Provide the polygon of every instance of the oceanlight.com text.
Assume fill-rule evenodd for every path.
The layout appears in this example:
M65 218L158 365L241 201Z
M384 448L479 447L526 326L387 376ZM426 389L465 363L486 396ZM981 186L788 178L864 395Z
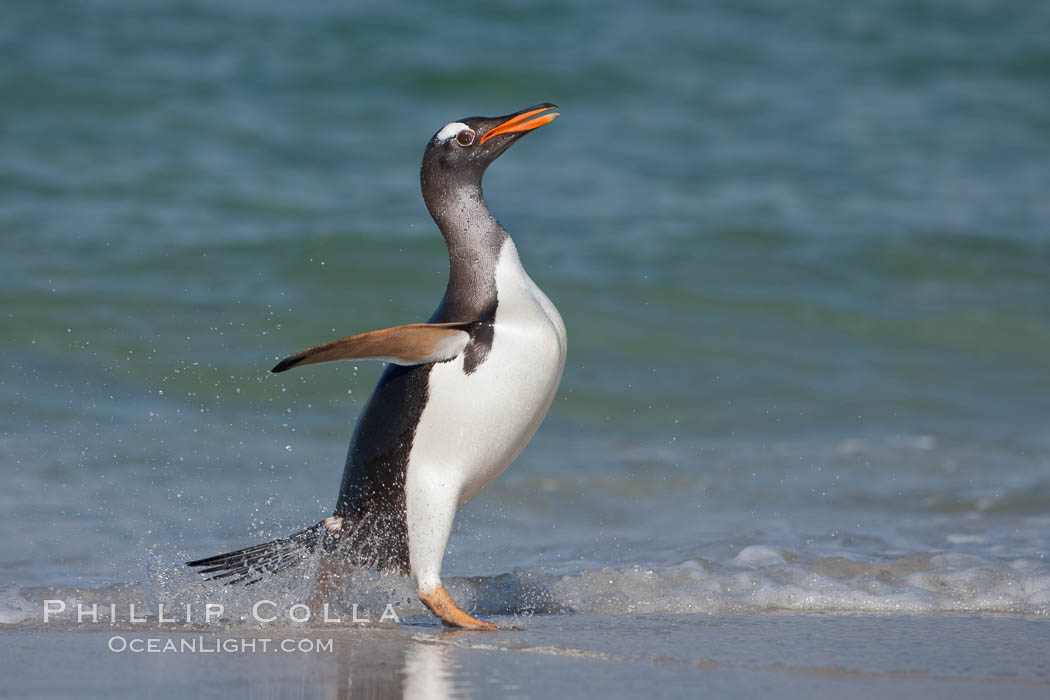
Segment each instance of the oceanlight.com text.
M334 653L334 639L287 638L283 639L261 638L207 638L203 636L172 638L156 638L126 637L122 635L116 635L109 638L107 645L110 651L117 653L224 653L228 654L245 653Z

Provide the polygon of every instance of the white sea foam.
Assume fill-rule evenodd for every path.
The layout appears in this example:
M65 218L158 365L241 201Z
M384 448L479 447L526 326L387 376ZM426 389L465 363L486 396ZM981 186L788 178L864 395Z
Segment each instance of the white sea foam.
M21 623L31 619L35 616L40 609L33 602L13 589L0 590L0 624L9 625Z
M760 568L784 564L785 562L784 558L780 552L770 547L759 545L753 545L743 548L738 555L733 558L731 563L742 568Z
M712 613L790 610L818 610L848 612L936 613L941 612L1000 612L1050 615L1050 566L1038 559L1022 559L1000 562L962 555L920 554L892 561L858 562L840 556L806 561L767 547L753 546L745 548L725 566L706 562L685 562L674 566L652 569L637 566L625 569L605 569L562 578L554 584L555 597L577 611L604 613Z
M1038 557L998 560L957 553L920 553L901 558L861 561L843 556L807 558L789 550L752 544L721 563L698 559L661 567L633 566L588 570L562 576L539 571L520 571L488 577L446 579L449 591L462 607L486 615L505 615L567 613L629 614L642 613L697 614L802 611L930 614L968 612L1050 615L1050 564ZM61 599L73 611L78 603L107 607L113 603L123 612L131 602L154 619L158 604L177 616L187 603L199 612L206 603L222 603L225 612L219 624L229 628L260 626L249 614L254 600L272 600L279 611L306 600L312 590L313 571L310 566L248 587L205 583L181 568L156 567L145 585L125 585L94 589L6 590L0 597L0 624L17 625L40 619L44 599ZM408 578L354 571L331 597L333 614L345 614L355 603L366 615L392 605L400 618L425 613Z

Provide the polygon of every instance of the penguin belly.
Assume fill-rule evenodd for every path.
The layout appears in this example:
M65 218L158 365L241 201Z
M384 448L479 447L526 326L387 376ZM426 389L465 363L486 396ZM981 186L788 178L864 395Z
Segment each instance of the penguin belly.
M521 267L514 245L507 240L496 269L497 306L491 347L485 359L469 375L464 369L464 354L431 368L426 405L420 415L406 469L406 522L408 531L411 567L418 580L436 582L455 511L481 491L516 458L539 426L553 401L564 367L566 351L565 327L557 310Z

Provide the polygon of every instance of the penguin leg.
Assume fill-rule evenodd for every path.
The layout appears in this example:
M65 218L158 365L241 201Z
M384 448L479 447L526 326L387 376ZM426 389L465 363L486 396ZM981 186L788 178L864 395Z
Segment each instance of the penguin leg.
M461 489L454 470L443 469L439 466L420 464L410 464L406 476L406 514L410 567L417 584L419 600L448 627L490 631L499 629L494 624L476 619L458 607L442 585L440 571L455 514L458 509Z

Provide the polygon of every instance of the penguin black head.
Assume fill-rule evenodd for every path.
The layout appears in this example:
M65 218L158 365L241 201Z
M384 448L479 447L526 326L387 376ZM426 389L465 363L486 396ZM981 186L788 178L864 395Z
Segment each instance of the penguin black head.
M421 171L421 177L425 199L429 191L453 189L455 185L480 185L481 178L487 167L513 143L527 133L554 120L560 114L547 111L557 106L550 103L543 103L512 114L499 117L469 117L447 124L432 137L425 150Z

